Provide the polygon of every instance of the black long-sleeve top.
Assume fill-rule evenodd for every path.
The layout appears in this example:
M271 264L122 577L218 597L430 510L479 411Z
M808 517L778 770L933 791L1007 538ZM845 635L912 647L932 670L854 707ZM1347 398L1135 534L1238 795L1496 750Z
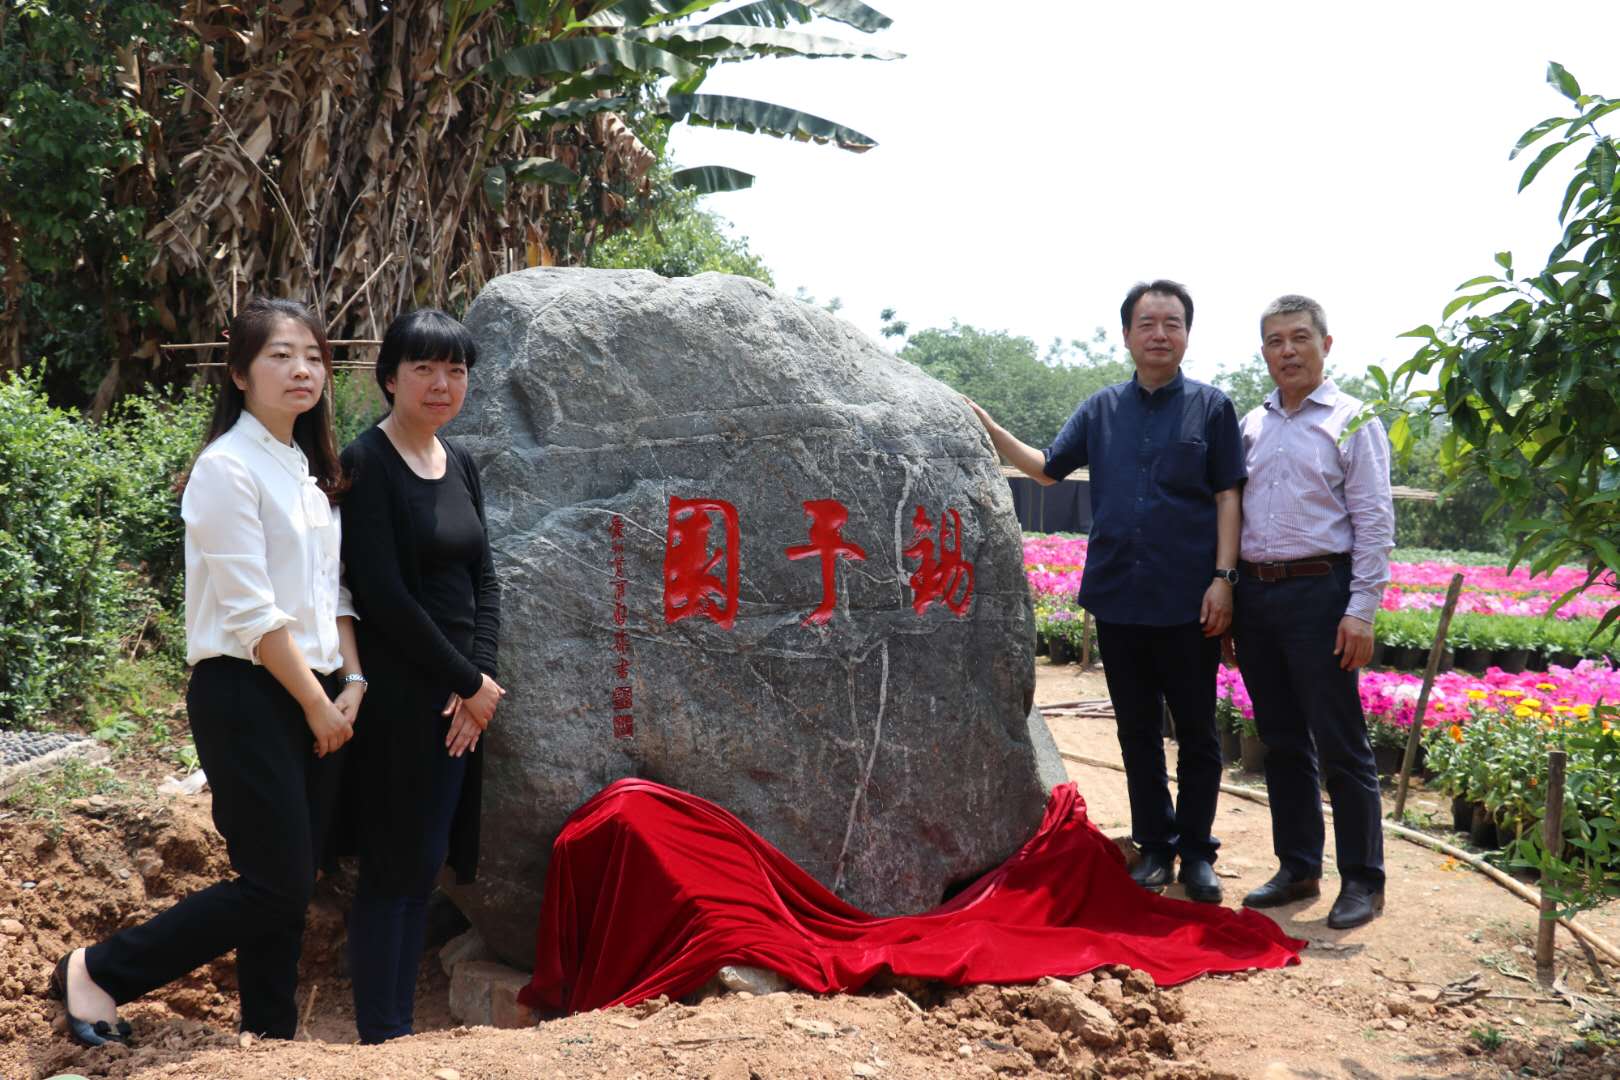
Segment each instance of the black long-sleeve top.
M360 621L421 670L443 672L453 691L467 698L479 691L482 672L495 677L499 624L499 592L485 527L481 481L472 459L454 443L444 439L448 460L444 478L425 481L410 469L381 428L372 427L343 451L343 463L354 482L344 502L343 566Z
M471 457L450 440L444 440L448 459L444 478L427 481L413 473L381 428L371 427L342 452L343 465L353 484L344 500L343 563L358 618L356 629L361 664L369 682L351 749L345 816L354 816L360 842L391 864L409 865L405 850L419 840L426 823L417 820L432 754L444 755L442 710L452 692L468 698L479 690L484 673L495 678L499 627L499 589L487 536L481 481ZM448 863L463 883L476 873L483 744L471 753L452 825ZM352 842L340 823L339 844Z

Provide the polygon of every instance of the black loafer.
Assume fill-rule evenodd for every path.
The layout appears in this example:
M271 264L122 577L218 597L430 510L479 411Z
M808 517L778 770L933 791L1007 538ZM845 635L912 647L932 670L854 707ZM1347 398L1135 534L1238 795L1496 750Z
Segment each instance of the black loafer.
M1154 892L1162 892L1173 880L1174 855L1166 852L1144 851L1138 863L1131 871L1131 877L1139 886Z
M1382 912L1384 905L1384 895L1382 889L1375 889L1363 883L1345 880L1327 918L1326 925L1333 929L1348 929L1365 925Z
M1199 903L1220 904L1222 899L1222 891L1220 883L1209 861L1201 859L1190 859L1184 856L1181 861L1178 880L1183 886L1188 899Z
M1316 897L1320 894L1320 878L1299 878L1286 869L1282 869L1264 884L1247 894L1242 901L1243 906L1251 908L1270 908Z
M84 1047L95 1047L113 1043L129 1044L132 1029L126 1021L120 1020L114 1026L105 1021L88 1022L74 1016L68 1007L68 968L71 952L60 958L51 976L48 989L51 997L63 1003L68 1032L73 1041Z

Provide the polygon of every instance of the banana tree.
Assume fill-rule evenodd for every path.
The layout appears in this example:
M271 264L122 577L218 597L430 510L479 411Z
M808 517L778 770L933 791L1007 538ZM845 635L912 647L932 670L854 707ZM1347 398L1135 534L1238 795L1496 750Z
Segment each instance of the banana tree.
M71 267L108 264L88 242L52 240L77 235L61 213L0 214L0 337L16 365L53 353L54 310L110 312L91 358L108 357L94 400L97 412L144 382L185 380L190 354L164 353L162 344L213 339L245 296L257 291L306 297L325 313L334 336L373 337L399 309L429 304L457 309L492 276L523 264L581 264L595 241L645 219L654 194L649 177L668 123L706 124L864 150L874 141L859 131L787 105L701 92L704 79L717 64L778 57L893 57L892 53L822 31L829 24L869 35L890 21L859 0L361 0L154 0L138 7L149 25L135 36L109 15L63 23L44 6L25 5L4 35L79 94L75 105L101 127L142 133L99 183L101 217L125 223L135 242L100 280L62 276L32 251ZM754 178L723 165L702 164L672 173L672 181L702 193L746 187ZM0 127L42 126L40 145L73 145L10 101L0 99ZM107 76L91 87L84 71Z
M657 118L837 145L857 153L872 148L876 141L858 131L804 111L749 98L696 93L715 64L771 57L897 59L899 54L823 34L788 29L789 23L807 24L821 16L869 33L891 25L887 16L856 0L757 0L710 15L720 0L596 0L583 4L565 0L536 0L514 5L519 23L535 38L494 57L483 69L489 76L541 87L535 91L520 90L513 121L529 125L568 120L591 114L620 114L643 96L649 97L646 111ZM675 183L705 193L750 187L754 177L737 169L711 165L678 170ZM501 163L488 165L498 175L492 190L502 191ZM482 0L469 0L470 6L493 7Z

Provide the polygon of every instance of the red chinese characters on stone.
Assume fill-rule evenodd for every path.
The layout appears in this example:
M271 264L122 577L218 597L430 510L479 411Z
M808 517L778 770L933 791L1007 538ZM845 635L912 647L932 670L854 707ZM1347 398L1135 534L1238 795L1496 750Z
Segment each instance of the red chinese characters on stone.
M817 608L803 620L803 625L824 624L832 618L836 600L836 562L839 557L865 560L866 554L862 548L844 539L841 530L849 516L847 508L836 499L807 500L802 504L810 518L809 543L784 549L789 560L800 560L819 555L821 567L822 598Z
M909 580L913 593L913 609L920 615L937 599L959 617L965 616L970 606L974 584L974 565L961 557L962 535L960 515L948 506L941 516L938 528L938 552L931 536L935 528L924 507L918 506L912 522L915 538L904 552L905 557L920 559L919 565Z
M736 508L727 501L670 497L664 563L664 614L667 625L701 614L726 629L732 629L737 614L739 571L739 526ZM718 550L710 551L710 531L717 516L724 527L724 543ZM723 563L723 578L714 573Z
M629 682L631 664L629 634L625 628L628 622L627 591L624 551L624 522L620 515L614 514L610 524L614 596L613 619L616 628L613 632L614 670L620 685L615 685L611 691L612 727L614 739L625 740L634 738L635 733L632 709L632 688Z

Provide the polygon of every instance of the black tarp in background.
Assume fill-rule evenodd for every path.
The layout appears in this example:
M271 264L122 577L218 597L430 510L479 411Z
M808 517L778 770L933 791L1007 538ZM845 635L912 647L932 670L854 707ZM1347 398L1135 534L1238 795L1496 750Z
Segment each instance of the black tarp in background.
M1023 475L1008 476L1016 515L1023 530L1027 532L1052 533L1059 532L1088 533L1092 521L1088 480L1064 480L1049 486L1043 486Z

